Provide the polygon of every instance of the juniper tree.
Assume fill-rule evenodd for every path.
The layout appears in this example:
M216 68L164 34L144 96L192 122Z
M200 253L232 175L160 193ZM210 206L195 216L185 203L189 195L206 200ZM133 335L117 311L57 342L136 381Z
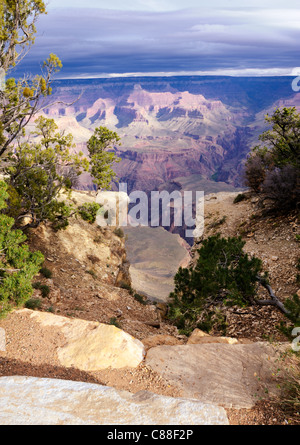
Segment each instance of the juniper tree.
M98 190L101 189L108 189L111 181L116 175L112 168L113 164L120 161L113 151L108 151L120 145L120 139L116 132L113 132L103 126L95 129L93 136L88 140L87 146L90 159L90 172L93 178L93 181L96 185Z
M30 133L25 141L18 140L15 150L9 157L9 164L5 171L8 177L11 200L10 204L16 218L20 218L24 215L31 215L31 226L37 226L40 222L49 220L58 225L66 225L70 212L70 207L66 205L64 201L58 198L61 193L72 187L68 173L71 167L76 175L80 175L83 170L87 171L89 167L88 161L81 152L73 154L70 150L74 147L72 135L60 132L54 120L40 116L35 123L35 130Z
M268 282L267 275L263 272L261 260L255 257L250 257L243 250L245 243L240 237L223 238L219 235L214 235L203 241L202 246L198 251L199 256L195 267L180 268L175 276L175 290L170 295L171 302L169 316L184 333L189 333L196 328L209 330L214 327L220 330L226 330L225 307L236 305L242 307L253 305L272 305L284 313L289 314L288 310L277 298ZM257 292L259 284L268 291L268 298L262 301Z

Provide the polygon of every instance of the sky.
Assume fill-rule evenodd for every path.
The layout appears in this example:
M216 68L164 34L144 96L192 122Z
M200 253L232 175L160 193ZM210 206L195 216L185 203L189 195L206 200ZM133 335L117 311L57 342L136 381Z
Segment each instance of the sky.
M299 0L127 0L48 0L48 15L40 17L37 26L38 33L35 44L18 69L27 72L38 72L41 62L51 53L57 54L62 60L63 68L59 76L69 78L109 77L143 75L188 75L192 74L243 75L292 75L300 64L300 7Z

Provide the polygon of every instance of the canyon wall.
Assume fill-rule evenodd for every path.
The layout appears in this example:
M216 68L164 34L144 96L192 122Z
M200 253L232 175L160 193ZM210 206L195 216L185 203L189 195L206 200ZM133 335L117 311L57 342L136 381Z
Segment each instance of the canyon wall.
M300 95L293 92L291 86L292 77L262 78L195 77L100 79L82 80L61 80L54 83L53 96L44 110L46 115L55 119L60 127L73 134L78 150L85 150L85 144L96 127L104 126L118 133L123 145L115 150L122 160L115 168L120 182L127 182L129 191L136 190L150 191L176 183L181 184L180 178L187 178L197 174L201 181L205 191L209 192L219 184L218 190L224 190L224 183L236 187L242 186L241 170L247 154L255 143L260 132L265 129L264 116L267 111L271 112L278 106L300 104ZM93 187L91 179L84 175L80 186L85 189Z

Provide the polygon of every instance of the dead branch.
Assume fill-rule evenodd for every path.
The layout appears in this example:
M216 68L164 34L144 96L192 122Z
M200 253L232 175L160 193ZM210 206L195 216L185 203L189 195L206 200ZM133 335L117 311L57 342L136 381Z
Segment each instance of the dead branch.
M256 300L257 304L262 305L271 305L277 307L280 311L286 315L290 312L285 308L284 304L278 299L278 298L274 293L273 289L271 287L266 281L266 280L258 276L257 277L257 281L267 290L269 295L272 299L264 300Z

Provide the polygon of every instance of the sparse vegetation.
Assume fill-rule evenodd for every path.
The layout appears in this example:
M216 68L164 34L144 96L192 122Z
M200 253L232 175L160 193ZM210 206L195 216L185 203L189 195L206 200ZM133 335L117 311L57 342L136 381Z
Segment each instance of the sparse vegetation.
M236 204L243 201L247 199L247 195L243 193L238 194L236 197L235 197L233 202L235 203L233 204Z
M25 304L25 307L28 309L34 310L36 309L40 309L42 304L41 300L37 298L31 298L33 299L29 299Z
M1 212L0 215L0 249L1 253L0 262L0 316L9 311L14 305L19 306L25 303L31 297L33 290L31 282L33 278L38 272L41 265L44 260L43 255L39 252L31 252L25 242L27 237L19 230L13 230L14 220ZM4 201L8 198L7 191L7 187L5 183L0 182L0 212L4 210L6 205Z
M219 219L215 219L213 222L209 224L208 229L215 229L221 226L225 223L227 218L225 214L223 217Z
M268 283L266 274L263 273L261 260L255 257L249 257L243 250L245 243L241 238L223 238L219 235L214 235L203 241L202 246L198 251L199 255L196 266L188 268L180 268L175 277L175 290L170 295L171 300L169 316L183 333L188 334L196 328L208 331L213 327L223 333L226 329L225 307L236 305L242 307L258 304L277 306L281 311L287 313L287 308L277 299ZM261 301L257 295L257 287L258 283L267 289L270 296L269 300Z
M36 283L32 283L34 284L32 285L34 289L41 289L39 288L43 285L42 284L41 282L34 282Z
M294 417L299 417L300 411L300 373L296 371L292 372L287 379L286 377L281 388L280 405L281 407L287 415ZM300 357L298 357L298 361L300 361Z
M133 296L135 300L139 302L139 303L143 305L147 305L148 304L146 299L141 295L137 293L133 293L135 294Z
M109 324L114 326L120 329L121 329L121 325L119 324L117 318L115 317L111 317L113 318L110 318Z
M78 212L82 219L90 223L91 224L95 223L97 215L98 212L101 207L98 203L86 203L79 207L78 208Z
M119 286L120 288L128 290L131 295L135 294L134 293L134 291L131 286L131 285L123 281L122 280L119 284Z
M36 289L40 290L43 298L44 298L48 297L50 293L50 289L49 286L41 284L40 282L37 282L33 284L33 288Z
M51 270L46 267L42 267L39 272L42 275L47 279L53 278L52 277L53 275Z
M42 293L42 297L44 298L48 297L50 293L50 289L49 286L45 285L42 285L40 289Z
M245 174L245 184L256 194L260 197L260 203L269 202L268 206L277 212L284 213L296 209L300 202L300 146L299 142L300 138L300 116L297 112L295 107L288 108L284 107L275 111L272 116L266 115L266 121L273 126L271 130L265 131L259 138L265 145L255 146L246 163Z
M97 279L97 275L95 271L91 269L89 269L85 271L86 273L92 276L95 280Z
M57 198L62 191L70 190L73 185L69 175L70 168L76 175L80 175L82 171L88 169L88 162L82 153L71 155L70 150L73 146L73 135L59 132L56 124L53 119L47 119L41 116L35 121L36 128L23 143L21 140L10 154L8 165L5 170L7 175L10 188L10 197L9 210L14 213L10 215L19 218L27 216L28 221L27 226L36 227L43 221L49 221L53 223L55 230L67 227L73 208Z
M279 329L290 339L292 339L291 333L294 327L300 327L300 299L298 295L294 294L291 298L287 298L285 301L285 306L288 312L286 315L288 319L292 323L287 323L281 322Z

